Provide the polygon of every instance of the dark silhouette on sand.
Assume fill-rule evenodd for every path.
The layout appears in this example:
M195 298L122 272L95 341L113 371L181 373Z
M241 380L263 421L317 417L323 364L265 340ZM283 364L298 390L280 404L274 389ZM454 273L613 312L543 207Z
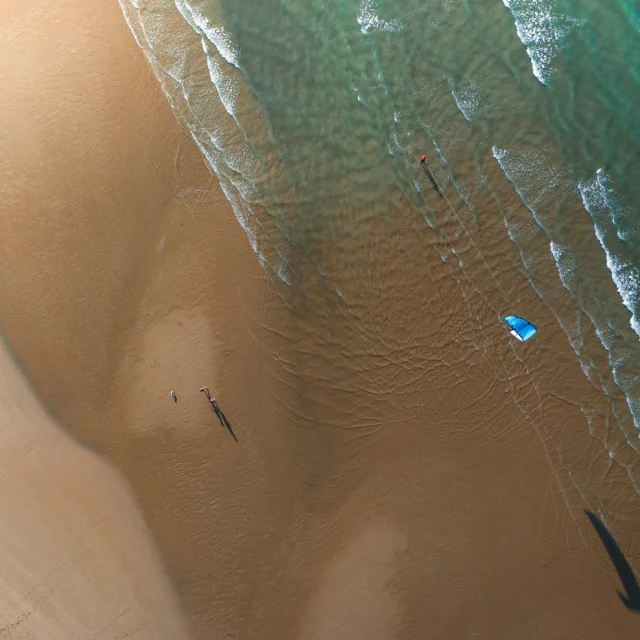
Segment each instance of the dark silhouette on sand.
M587 516L600 538L619 576L626 593L626 595L617 590L617 593L629 611L640 612L640 587L635 576L634 572L617 543L603 522L596 515L589 511L585 510Z
M229 422L226 417L222 411L219 407L215 398L212 398L210 392L206 386L200 389L201 392L204 392L207 397L210 406L219 420L222 426L226 427L230 434L236 442L239 442L233 431Z

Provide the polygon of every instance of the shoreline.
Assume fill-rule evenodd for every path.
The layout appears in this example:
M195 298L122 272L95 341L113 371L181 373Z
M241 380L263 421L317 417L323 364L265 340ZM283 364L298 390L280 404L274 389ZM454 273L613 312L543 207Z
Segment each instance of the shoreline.
M601 456L585 437L582 413L573 400L592 393L543 303L524 288L520 305L541 319L546 339L527 342L526 361L519 360L483 296L434 251L434 240L412 220L396 219L393 233L374 219L361 226L366 242L356 250L343 239L325 252L344 299L302 260L296 264L308 289L304 295L265 276L217 181L171 111L116 4L37 1L40 31L28 32L29 8L15 19L34 40L23 71L34 74L29 84L16 77L0 106L15 127L2 168L10 185L0 226L5 245L0 261L1 326L43 402L71 436L115 468L135 497L140 515L114 503L124 523L142 519L154 539L137 542L156 572L165 572L197 639L231 637L306 638L536 637L552 628L554 638L633 637L633 620L616 599L617 578L578 508L585 496L562 481L567 468L600 474ZM118 539L112 557L122 574L101 574L101 588L116 589L117 580L139 581L128 535ZM81 536L84 518L96 518L86 471L60 487L61 496L85 496L70 530ZM164 610L178 638L185 620L159 596L148 596L139 611ZM234 427L238 443L218 423L199 388L207 385ZM9 400L7 412L34 411L35 399ZM481 351L464 327L468 317L484 343ZM32 95L49 97L51 109L44 115ZM6 38L7 58L16 58L19 44ZM66 9L75 18L56 25L55 14ZM85 623L103 629L103 611ZM14 587L29 592L34 576ZM530 370L540 373L538 386L530 386ZM69 456L68 471L85 468ZM27 414L26 425L45 421ZM37 142L25 150L25 135ZM568 394L553 395L563 383ZM55 472L40 481L55 483Z

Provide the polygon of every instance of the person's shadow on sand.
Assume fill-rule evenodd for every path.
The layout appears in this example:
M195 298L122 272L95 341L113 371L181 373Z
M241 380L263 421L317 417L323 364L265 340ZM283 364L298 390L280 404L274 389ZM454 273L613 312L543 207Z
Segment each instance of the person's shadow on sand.
M233 431L231 426L226 417L220 408L216 405L210 403L210 405L214 411L220 422L222 426L225 426L236 442L239 442Z
M605 525L596 515L589 511L585 510L587 516L603 544L619 576L627 595L616 591L628 610L640 613L640 587L638 583L633 570L614 538Z
M229 422L224 414L218 405L215 398L212 398L208 388L205 386L199 390L205 394L209 402L210 409L211 408L219 420L222 426L226 427L229 432L232 436L236 442L239 442L233 431Z

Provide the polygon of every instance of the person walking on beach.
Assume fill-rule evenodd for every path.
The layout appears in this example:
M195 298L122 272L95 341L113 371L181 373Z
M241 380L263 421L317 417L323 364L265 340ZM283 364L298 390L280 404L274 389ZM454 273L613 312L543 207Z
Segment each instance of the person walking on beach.
M222 426L225 426L224 422L220 414L220 410L216 402L216 399L211 397L210 390L205 386L200 388L200 392L204 392L210 404L216 415L220 421Z
M212 409L218 418L222 426L226 427L229 432L237 443L238 440L233 431L229 422L224 414L218 405L215 398L212 398L210 392L206 386L200 388L200 392L204 392L208 400Z
M216 415L222 426L227 428L227 430L231 435L236 442L238 442L238 439L233 431L229 422L216 401L216 399L211 397L211 393L207 387L201 387L200 391L206 395L210 405Z

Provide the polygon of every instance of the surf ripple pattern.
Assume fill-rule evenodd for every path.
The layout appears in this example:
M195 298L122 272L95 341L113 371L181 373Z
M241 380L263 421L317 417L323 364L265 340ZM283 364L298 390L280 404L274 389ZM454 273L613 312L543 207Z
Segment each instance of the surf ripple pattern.
M193 136L218 178L260 261L283 286L282 301L294 314L297 325L278 329L272 352L278 375L306 394L304 403L281 399L283 411L296 424L311 427L311 405L322 402L313 389L327 389L327 370L334 377L330 392L342 397L366 389L365 405L326 412L328 427L353 429L346 438L360 443L374 439L381 424L379 403L396 408L410 423L426 412L417 377L445 387L464 383L460 369L473 363L505 389L520 416L540 435L566 501L571 492L605 516L626 510L627 499L611 487L610 477L623 478L636 494L640 489L639 443L640 407L638 321L638 182L632 162L640 137L634 106L640 94L637 14L626 0L609 3L543 0L472 3L462 0L314 0L286 2L119 0L132 31L150 61L176 113ZM587 379L600 395L600 401L562 400L581 404L585 436L608 467L596 478L593 462L578 454L550 418L546 382L506 340L496 319L508 310L492 278L504 285L508 306L521 299L521 285L512 273L520 273L557 320ZM425 152L449 204L434 201L415 162ZM442 334L420 330L425 312ZM455 285L460 307L449 301L445 282ZM312 346L295 346L301 327ZM454 421L443 421L449 428L440 437L455 437ZM321 368L310 362L309 353L325 360ZM421 296L430 296L428 313Z

